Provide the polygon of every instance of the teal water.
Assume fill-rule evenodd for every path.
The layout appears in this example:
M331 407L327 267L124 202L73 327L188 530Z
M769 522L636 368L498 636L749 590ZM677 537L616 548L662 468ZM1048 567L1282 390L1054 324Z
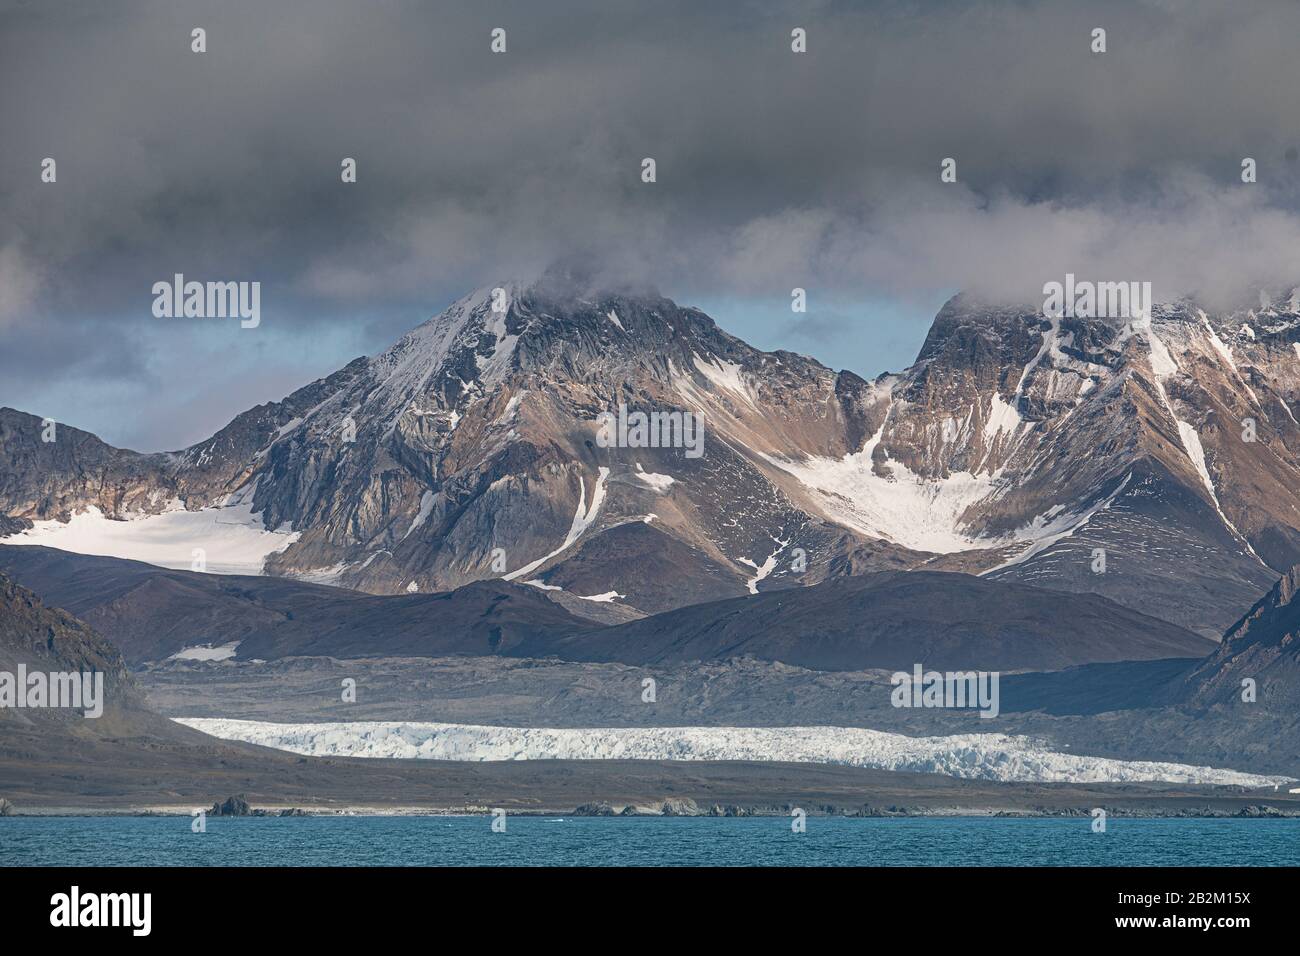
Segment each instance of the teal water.
M619 818L509 817L505 833L491 833L489 817L357 817L207 819L207 833L191 833L189 817L21 817L0 819L0 866L205 865L649 865L926 866L1048 865L1093 866L1207 865L1252 866L1300 865L1300 819L1110 819L1105 834L1092 833L1090 818L808 818L806 834L792 834L789 818Z

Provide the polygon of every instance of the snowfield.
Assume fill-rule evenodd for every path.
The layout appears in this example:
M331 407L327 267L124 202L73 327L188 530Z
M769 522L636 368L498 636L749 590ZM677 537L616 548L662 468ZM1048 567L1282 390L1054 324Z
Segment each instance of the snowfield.
M792 475L815 494L824 512L833 520L874 537L883 537L909 548L936 553L949 553L996 545L962 530L961 519L967 509L989 497L999 487L995 476L956 472L944 479L932 479L911 472L905 464L886 457L885 462L890 478L875 474L873 456L883 437L883 424L860 451L837 459L815 457L799 460L763 455L765 460Z
M1126 782L1149 781L1265 787L1291 782L1290 778L1171 763L1116 760L1050 751L1029 737L992 734L916 737L864 729L820 726L777 728L712 727L563 729L499 727L415 722L282 723L214 718L176 718L177 722L217 737L251 743L306 755L480 761L565 759L735 760L840 764L875 769L943 774L959 778L1011 782Z
M206 572L217 574L261 575L267 556L284 550L301 536L298 532L266 530L251 509L251 494L244 501L189 512L180 507L159 514L133 516L126 520L113 520L94 507L73 516L67 524L56 520L36 521L31 529L3 538L4 545L39 545L80 554L115 557L140 561L169 569L196 570L194 550L203 548Z

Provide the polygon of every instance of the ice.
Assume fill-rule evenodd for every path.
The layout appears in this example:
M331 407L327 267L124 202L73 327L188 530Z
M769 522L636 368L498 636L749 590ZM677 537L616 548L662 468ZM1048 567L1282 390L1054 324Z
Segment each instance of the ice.
M692 353L693 363L696 369L717 388L727 391L740 398L752 407L757 407L750 387L745 382L741 365L710 356L707 361L695 353Z
M813 457L800 461L765 456L768 461L794 476L819 495L819 502L830 518L874 537L883 537L915 550L944 553L989 546L989 542L962 531L961 516L972 505L986 498L997 487L994 476L955 472L940 480L914 474L903 463L884 457L884 468L889 477L878 476L873 467L873 456L882 439L884 424L860 451L837 459Z
M613 591L609 591L600 594L588 596L580 595L573 595L584 600L602 603L610 603L618 599L626 598L626 595Z
M436 496L433 492L425 490L422 495L419 510L403 537L404 540L425 523L433 509L434 504L436 500Z
M31 529L3 538L5 545L38 545L81 554L116 557L140 561L162 567L222 574L261 575L267 557L284 550L300 538L300 532L267 531L252 510L252 494L231 497L232 504L190 512L179 508L154 515L132 515L126 520L109 519L96 506L74 515L67 524L56 520L36 521ZM194 549L203 549L204 565L196 567Z
M637 462L635 477L661 494L668 492L675 479L670 475L659 473L645 472Z
M562 553L572 546L582 534L594 521L604 500L606 492L606 480L610 472L609 468L600 465L589 508L585 504L585 488L579 475L579 500L571 527L563 543L557 548L546 555L503 576L507 580L514 580L537 569L554 557Z
M241 641L236 640L220 646L200 645L185 648L175 654L171 655L169 659L176 660L219 661L233 658Z
M177 722L211 735L312 756L433 759L471 761L565 759L724 760L837 764L886 770L943 774L959 778L1012 782L1114 783L1144 781L1265 787L1292 782L1290 778L1163 762L1127 761L1051 751L1030 737L990 733L919 737L859 728L820 726L784 727L697 727L565 729L504 727L413 722L277 723L216 718L177 718Z

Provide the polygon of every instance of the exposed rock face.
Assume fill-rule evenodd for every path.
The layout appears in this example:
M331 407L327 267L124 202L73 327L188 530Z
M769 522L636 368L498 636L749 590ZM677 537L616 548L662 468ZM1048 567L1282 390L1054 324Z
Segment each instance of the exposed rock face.
M229 817L252 816L254 812L242 794L237 796L230 796L223 802L214 802L207 815L218 817Z
M586 803L576 807L572 814L575 816L616 816L617 814L610 804L601 802L595 803Z
M702 814L695 801L690 798L675 797L664 800L660 809L661 816L697 816Z
M841 575L920 566L985 573L1065 590L1092 591L1215 637L1300 555L1300 308L1293 302L1240 314L1211 316L1188 304L1163 306L1135 319L1045 318L1039 310L984 306L959 297L944 306L912 368L868 382L789 352L762 353L720 330L705 314L653 294L587 290L572 276L553 275L535 284L474 292L376 357L361 359L286 398L244 413L210 440L176 454L136 456L62 425L56 443L40 442L40 419L0 410L0 513L22 520L60 518L90 506L116 518L244 500L267 529L292 528L298 537L266 560L266 571L385 593L446 590L475 580L503 576L649 612ZM602 447L596 417L622 405L631 410L692 412L705 421L703 455L680 448Z
M83 698L83 706L0 707L0 755L22 754L31 746L58 740L77 745L96 738L163 735L194 737L179 727L149 711L118 650L86 624L61 609L47 606L35 595L0 572L0 670L16 676L23 666L28 676L41 672L52 685L52 674L79 674L93 688L102 674L102 692L95 690L96 700L92 703Z
M103 673L107 693L122 691L134 697L134 688L120 654L113 646L76 618L61 609L48 607L34 594L0 572L0 667L9 670L18 663L50 671Z
M1294 714L1300 710L1300 599L1300 565L1296 565L1283 575L1270 592L1225 634L1220 648L1187 679L1182 695L1183 702L1197 706L1216 704ZM1243 700L1245 680L1254 681L1255 699L1252 703Z
M0 536L19 533L32 527L32 523L29 519L14 518L0 514Z

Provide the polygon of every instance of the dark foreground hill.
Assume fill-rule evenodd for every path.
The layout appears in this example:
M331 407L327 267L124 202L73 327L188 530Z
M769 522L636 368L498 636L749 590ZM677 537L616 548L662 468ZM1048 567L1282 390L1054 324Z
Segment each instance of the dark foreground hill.
M830 580L808 588L788 589L683 608L614 627L575 635L557 644L537 645L525 642L515 653L537 656L550 652L566 660L643 664L722 659L746 656L821 670L910 669L917 663L938 669L1053 670L1085 663L1168 658L1201 658L1214 649L1214 643L1174 624L1141 614L1095 594L1077 594L947 572L886 572Z
M280 578L202 574L170 570L123 559L77 555L48 548L0 546L0 568L46 600L79 616L119 647L130 665L164 659L187 647L238 643L239 659L269 659L304 654L340 657L486 655L505 653L525 638L542 641L595 626L565 610L536 588L502 581L478 581L453 592L383 596Z
M188 646L238 642L237 659L272 659L303 655L357 657L498 655L644 664L753 657L821 670L909 669L917 662L927 667L1042 671L1095 662L1205 657L1215 644L1187 630L1090 594L1078 594L948 572L882 572L691 606L618 626L600 627L563 609L537 588L504 581L479 581L448 593L379 596L285 579L194 574L116 559L75 555L44 548L0 546L0 567L50 602L69 608L121 647L130 664L163 659Z

